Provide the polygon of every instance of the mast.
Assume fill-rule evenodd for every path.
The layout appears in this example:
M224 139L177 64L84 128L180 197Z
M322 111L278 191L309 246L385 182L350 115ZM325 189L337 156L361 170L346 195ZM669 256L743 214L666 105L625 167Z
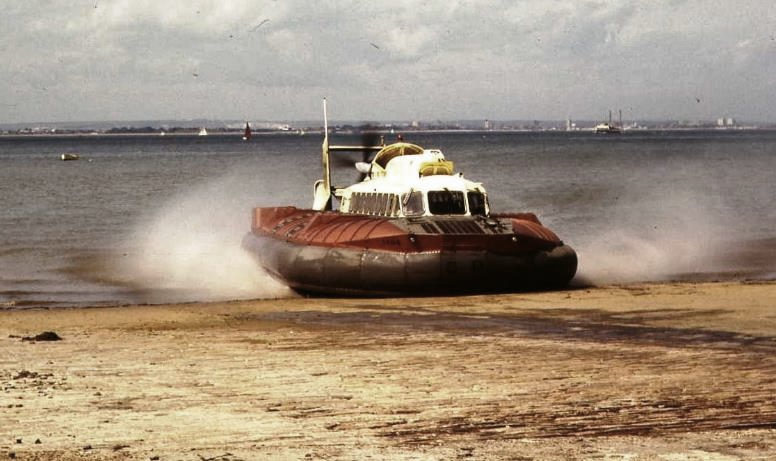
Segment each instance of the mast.
M378 145L373 145L361 142L364 145L330 145L328 137L328 124L326 98L323 98L324 126L324 138L322 146L322 166L323 172L322 179L317 180L314 185L314 195L313 210L333 210L332 198L337 195L337 187L332 187L331 180L330 157L331 152L349 151L354 152L379 152L384 146L382 142Z
M322 145L322 161L323 177L314 184L314 196L313 209L318 210L332 210L331 195L331 177L329 159L328 123L327 114L326 98L323 98L324 134L324 139Z

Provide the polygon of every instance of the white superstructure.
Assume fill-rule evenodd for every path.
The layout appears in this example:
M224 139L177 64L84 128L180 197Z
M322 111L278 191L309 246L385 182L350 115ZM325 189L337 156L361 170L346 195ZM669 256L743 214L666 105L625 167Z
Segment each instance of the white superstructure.
M344 213L399 217L442 215L488 215L488 209L486 192L481 184L465 179L461 173L453 173L453 162L446 160L442 151L434 149L424 149L414 144L399 142L385 147L379 151L370 164L360 164L359 168L366 173L364 180L348 187L335 189L334 196L340 200L339 212Z

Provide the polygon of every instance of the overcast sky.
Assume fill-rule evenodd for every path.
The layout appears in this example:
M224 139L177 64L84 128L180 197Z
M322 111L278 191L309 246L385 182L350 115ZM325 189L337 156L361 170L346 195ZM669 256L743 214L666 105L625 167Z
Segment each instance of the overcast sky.
M776 122L776 3L772 0L650 0L628 1L588 0L529 1L387 0L357 1L259 0L0 0L0 123L62 121L181 119L314 120L320 118L320 99L327 95L331 118L352 120L549 119L603 119L609 109L622 109L625 119L713 120L723 116L746 120Z

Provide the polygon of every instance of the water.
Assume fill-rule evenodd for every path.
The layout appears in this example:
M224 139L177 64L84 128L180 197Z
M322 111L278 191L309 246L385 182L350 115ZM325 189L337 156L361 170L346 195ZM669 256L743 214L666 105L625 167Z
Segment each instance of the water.
M240 247L240 239L249 230L251 208L258 205L311 205L313 183L319 174L320 135L260 135L244 143L239 136L123 136L0 138L0 308L48 307L283 297L292 293L262 273ZM595 136L589 133L410 133L407 140L429 147L440 147L468 178L484 182L494 211L533 211L580 254L580 270L575 283L603 284L635 281L772 279L776 278L776 212L771 203L776 194L776 132L760 131L629 132L621 136ZM66 151L80 153L81 161L61 162L58 156ZM341 185L357 176L348 168L335 177ZM340 137L336 143L359 141Z

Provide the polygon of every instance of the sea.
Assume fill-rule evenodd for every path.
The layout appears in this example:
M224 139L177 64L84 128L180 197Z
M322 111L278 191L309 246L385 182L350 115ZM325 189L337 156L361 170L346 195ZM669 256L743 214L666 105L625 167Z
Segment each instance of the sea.
M260 133L247 142L238 135L140 135L0 136L0 309L50 308L278 298L295 296L289 289L267 276L241 247L241 239L249 231L252 207L276 205L311 206L314 181L320 176L321 134ZM589 132L404 132L405 140L430 148L440 148L464 176L485 185L493 212L531 211L579 253L579 271L571 286L605 285L640 282L735 280L756 282L776 279L776 131L757 130L627 131L620 135L595 135ZM357 178L351 154L341 154L334 181L344 186ZM357 136L332 135L332 144L360 143ZM80 161L61 161L62 153L78 154Z

